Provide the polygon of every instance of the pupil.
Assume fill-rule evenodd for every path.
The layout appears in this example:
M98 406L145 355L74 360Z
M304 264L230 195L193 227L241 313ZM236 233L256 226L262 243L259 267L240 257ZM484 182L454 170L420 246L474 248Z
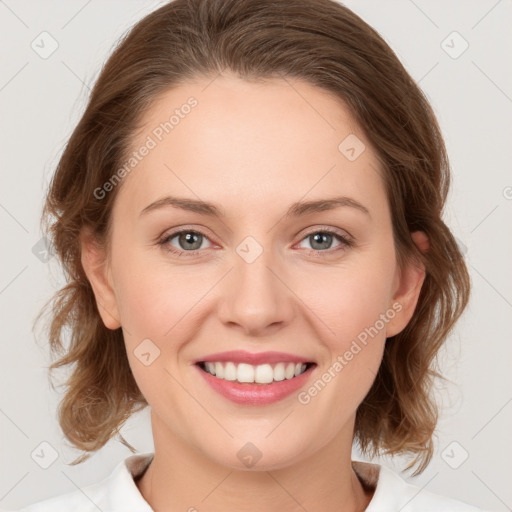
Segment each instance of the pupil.
M327 247L319 247L322 248L329 248L330 237L332 237L333 236L327 233L315 233L317 234L313 235L314 243L318 243L320 244L325 243L323 244L327 243ZM327 242L325 242L326 237L327 238Z
M197 240L199 236L197 233L187 233L181 236L182 240L180 241L183 241L183 237L186 243L185 245L186 247L186 244L189 244L189 248L196 249L200 247L201 243L196 247L191 247L190 244L194 244L194 238L197 245Z

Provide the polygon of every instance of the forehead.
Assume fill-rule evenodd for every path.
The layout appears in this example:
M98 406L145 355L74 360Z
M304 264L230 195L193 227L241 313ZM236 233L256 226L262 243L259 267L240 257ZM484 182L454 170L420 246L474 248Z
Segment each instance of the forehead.
M212 79L198 79L171 89L160 95L144 115L132 144L130 155L138 153L135 163L124 178L114 209L124 209L124 214L138 213L150 203L167 195L195 198L223 205L225 211L243 215L260 215L266 211L279 211L295 201L343 195L351 196L364 203L371 203L374 210L387 208L379 164L376 154L344 103L328 92L305 82L280 79L250 82L231 75L225 75Z

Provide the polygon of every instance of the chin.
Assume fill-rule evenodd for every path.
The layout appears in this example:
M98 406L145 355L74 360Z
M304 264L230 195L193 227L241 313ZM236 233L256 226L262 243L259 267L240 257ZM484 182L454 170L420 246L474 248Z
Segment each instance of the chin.
M218 446L221 451L217 454L209 454L210 458L219 464L234 470L251 471L267 471L276 470L289 467L298 461L297 443L291 443L285 447L279 439L272 440L264 438L260 440L248 441L233 440L229 447L220 445ZM300 455L304 457L304 452L300 450Z

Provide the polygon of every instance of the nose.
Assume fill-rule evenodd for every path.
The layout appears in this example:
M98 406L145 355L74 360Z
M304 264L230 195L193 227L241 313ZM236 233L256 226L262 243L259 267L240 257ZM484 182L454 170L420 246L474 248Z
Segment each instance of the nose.
M255 261L249 262L236 254L234 260L234 267L223 283L222 297L219 306L219 317L224 324L238 329L247 336L258 337L268 335L290 323L294 314L294 295L292 290L287 286L285 273L281 266L271 256L270 251L263 251Z

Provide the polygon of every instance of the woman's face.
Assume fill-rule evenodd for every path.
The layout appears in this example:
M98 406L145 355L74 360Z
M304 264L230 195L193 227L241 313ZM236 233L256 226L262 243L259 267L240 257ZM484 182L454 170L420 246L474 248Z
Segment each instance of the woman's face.
M412 267L400 274L396 263L391 218L378 160L372 147L340 101L312 85L278 79L255 84L226 74L213 80L199 80L166 92L146 114L131 149L139 155L126 167L113 212L111 250L106 266L93 269L94 253L84 251L83 261L94 288L104 323L112 329L122 326L129 362L135 379L151 407L155 440L180 439L216 463L235 468L249 468L258 457L257 469L289 466L337 441L350 448L356 410L371 387L379 367L387 338L403 329L412 315L424 275ZM203 371L196 363L212 354L235 350L252 353L283 352L316 364L301 377L298 389L286 377L275 384L259 384L251 399L242 393L249 385L223 380L228 397L217 391ZM170 196L186 201L212 203L220 216L212 215L207 207L181 208L164 199ZM321 202L343 197L348 200L330 206ZM317 207L290 207L313 201ZM288 386L293 390L286 395L275 394ZM266 376L267 367L255 371Z

